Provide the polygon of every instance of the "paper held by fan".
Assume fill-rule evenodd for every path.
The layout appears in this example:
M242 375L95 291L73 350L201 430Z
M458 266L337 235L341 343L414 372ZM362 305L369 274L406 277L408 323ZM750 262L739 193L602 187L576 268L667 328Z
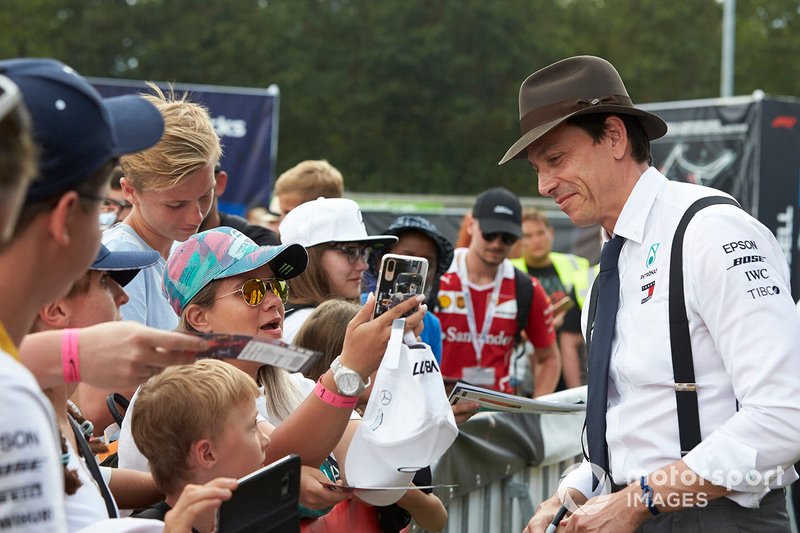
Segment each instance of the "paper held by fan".
M420 489L454 488L458 486L457 484L442 484L418 486L412 484L407 486L377 487L363 487L342 485L338 485L334 483L329 483L321 482L322 485L332 491L337 492L378 491Z
M542 414L567 414L585 411L585 403L568 403L534 399L503 393L469 384L459 380L455 385L449 396L449 401L453 405L463 401L478 402L481 406L480 411L491 411L514 412Z
M196 353L196 358L236 359L256 362L284 369L291 372L297 372L306 369L319 358L321 353L288 344L280 340L254 337L243 335L219 334L210 333L199 335L209 342L209 349Z

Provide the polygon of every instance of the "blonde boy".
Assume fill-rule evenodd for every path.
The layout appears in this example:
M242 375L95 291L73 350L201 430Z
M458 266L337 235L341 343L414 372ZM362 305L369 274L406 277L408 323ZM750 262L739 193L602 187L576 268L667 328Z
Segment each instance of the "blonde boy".
M165 94L155 86L150 87L156 93L142 96L158 109L164 121L164 135L155 146L147 150L122 157L121 162L124 176L120 181L124 198L134 206L124 221L103 233L103 242L110 250L155 250L163 257L157 264L146 269L126 287L131 300L122 309L123 318L161 329L172 330L177 324L177 317L161 293L161 282L165 260L174 241L183 241L196 232L211 208L216 184L214 170L222 152L219 138L215 132L207 108L171 93Z
M174 506L184 489L191 484L204 484L220 477L239 478L256 470L264 463L270 439L257 426L257 411L254 400L260 394L257 385L248 375L229 364L214 359L204 359L190 365L173 366L152 378L140 388L135 409L132 414L133 436L137 446L149 462L151 472L156 483L166 496L165 501L149 508L136 516L161 519ZM202 516L193 526L202 532L213 528L213 512Z
M344 186L342 174L326 160L306 160L296 165L279 176L275 183L274 194L278 199L281 217L285 215L300 204L322 197L329 198L342 198Z

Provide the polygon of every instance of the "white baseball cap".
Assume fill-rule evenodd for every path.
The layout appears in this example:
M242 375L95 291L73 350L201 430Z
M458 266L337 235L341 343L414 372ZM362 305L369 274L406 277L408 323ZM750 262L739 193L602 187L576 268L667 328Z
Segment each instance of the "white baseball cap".
M289 212L279 226L279 231L282 242L292 242L301 244L306 248L327 242L357 242L375 248L390 246L397 242L398 237L390 235L368 235L359 206L354 200L341 198L319 198L319 199L303 203Z
M348 485L363 488L408 487L417 471L430 465L441 457L456 439L458 430L435 359L429 347L422 349L403 347L406 353L401 356L388 348L374 381L374 385L362 421L349 446L345 464L345 475ZM392 490L358 491L357 496L369 504L381 506L393 504L401 498L407 489ZM403 321L395 321L400 322L399 333L394 325L389 347L403 335ZM418 362L417 368L427 368L427 372L414 372L414 364L408 364L409 359Z

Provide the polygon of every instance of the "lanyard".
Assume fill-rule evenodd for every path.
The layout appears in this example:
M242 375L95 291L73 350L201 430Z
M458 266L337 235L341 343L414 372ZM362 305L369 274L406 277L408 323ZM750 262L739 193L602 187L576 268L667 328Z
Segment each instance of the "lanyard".
M468 277L466 266L466 253L457 262L457 273L460 280L462 292L466 307L467 313L467 320L470 333L470 337L475 353L477 365L481 366L482 351L485 344L498 300L503 277L502 263L498 268L495 278L493 288L490 299L487 303L485 315L480 335L477 331L474 308L472 303Z
M0 350L4 351L13 357L14 359L19 360L19 356L15 345L8 334L3 324L0 322Z

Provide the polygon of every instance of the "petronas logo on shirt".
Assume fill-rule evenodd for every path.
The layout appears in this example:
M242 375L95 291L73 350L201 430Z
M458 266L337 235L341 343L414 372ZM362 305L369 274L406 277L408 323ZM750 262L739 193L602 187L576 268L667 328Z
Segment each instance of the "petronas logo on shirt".
M657 251L661 243L653 243L650 247L647 259L646 260L646 267L650 267L655 261Z

